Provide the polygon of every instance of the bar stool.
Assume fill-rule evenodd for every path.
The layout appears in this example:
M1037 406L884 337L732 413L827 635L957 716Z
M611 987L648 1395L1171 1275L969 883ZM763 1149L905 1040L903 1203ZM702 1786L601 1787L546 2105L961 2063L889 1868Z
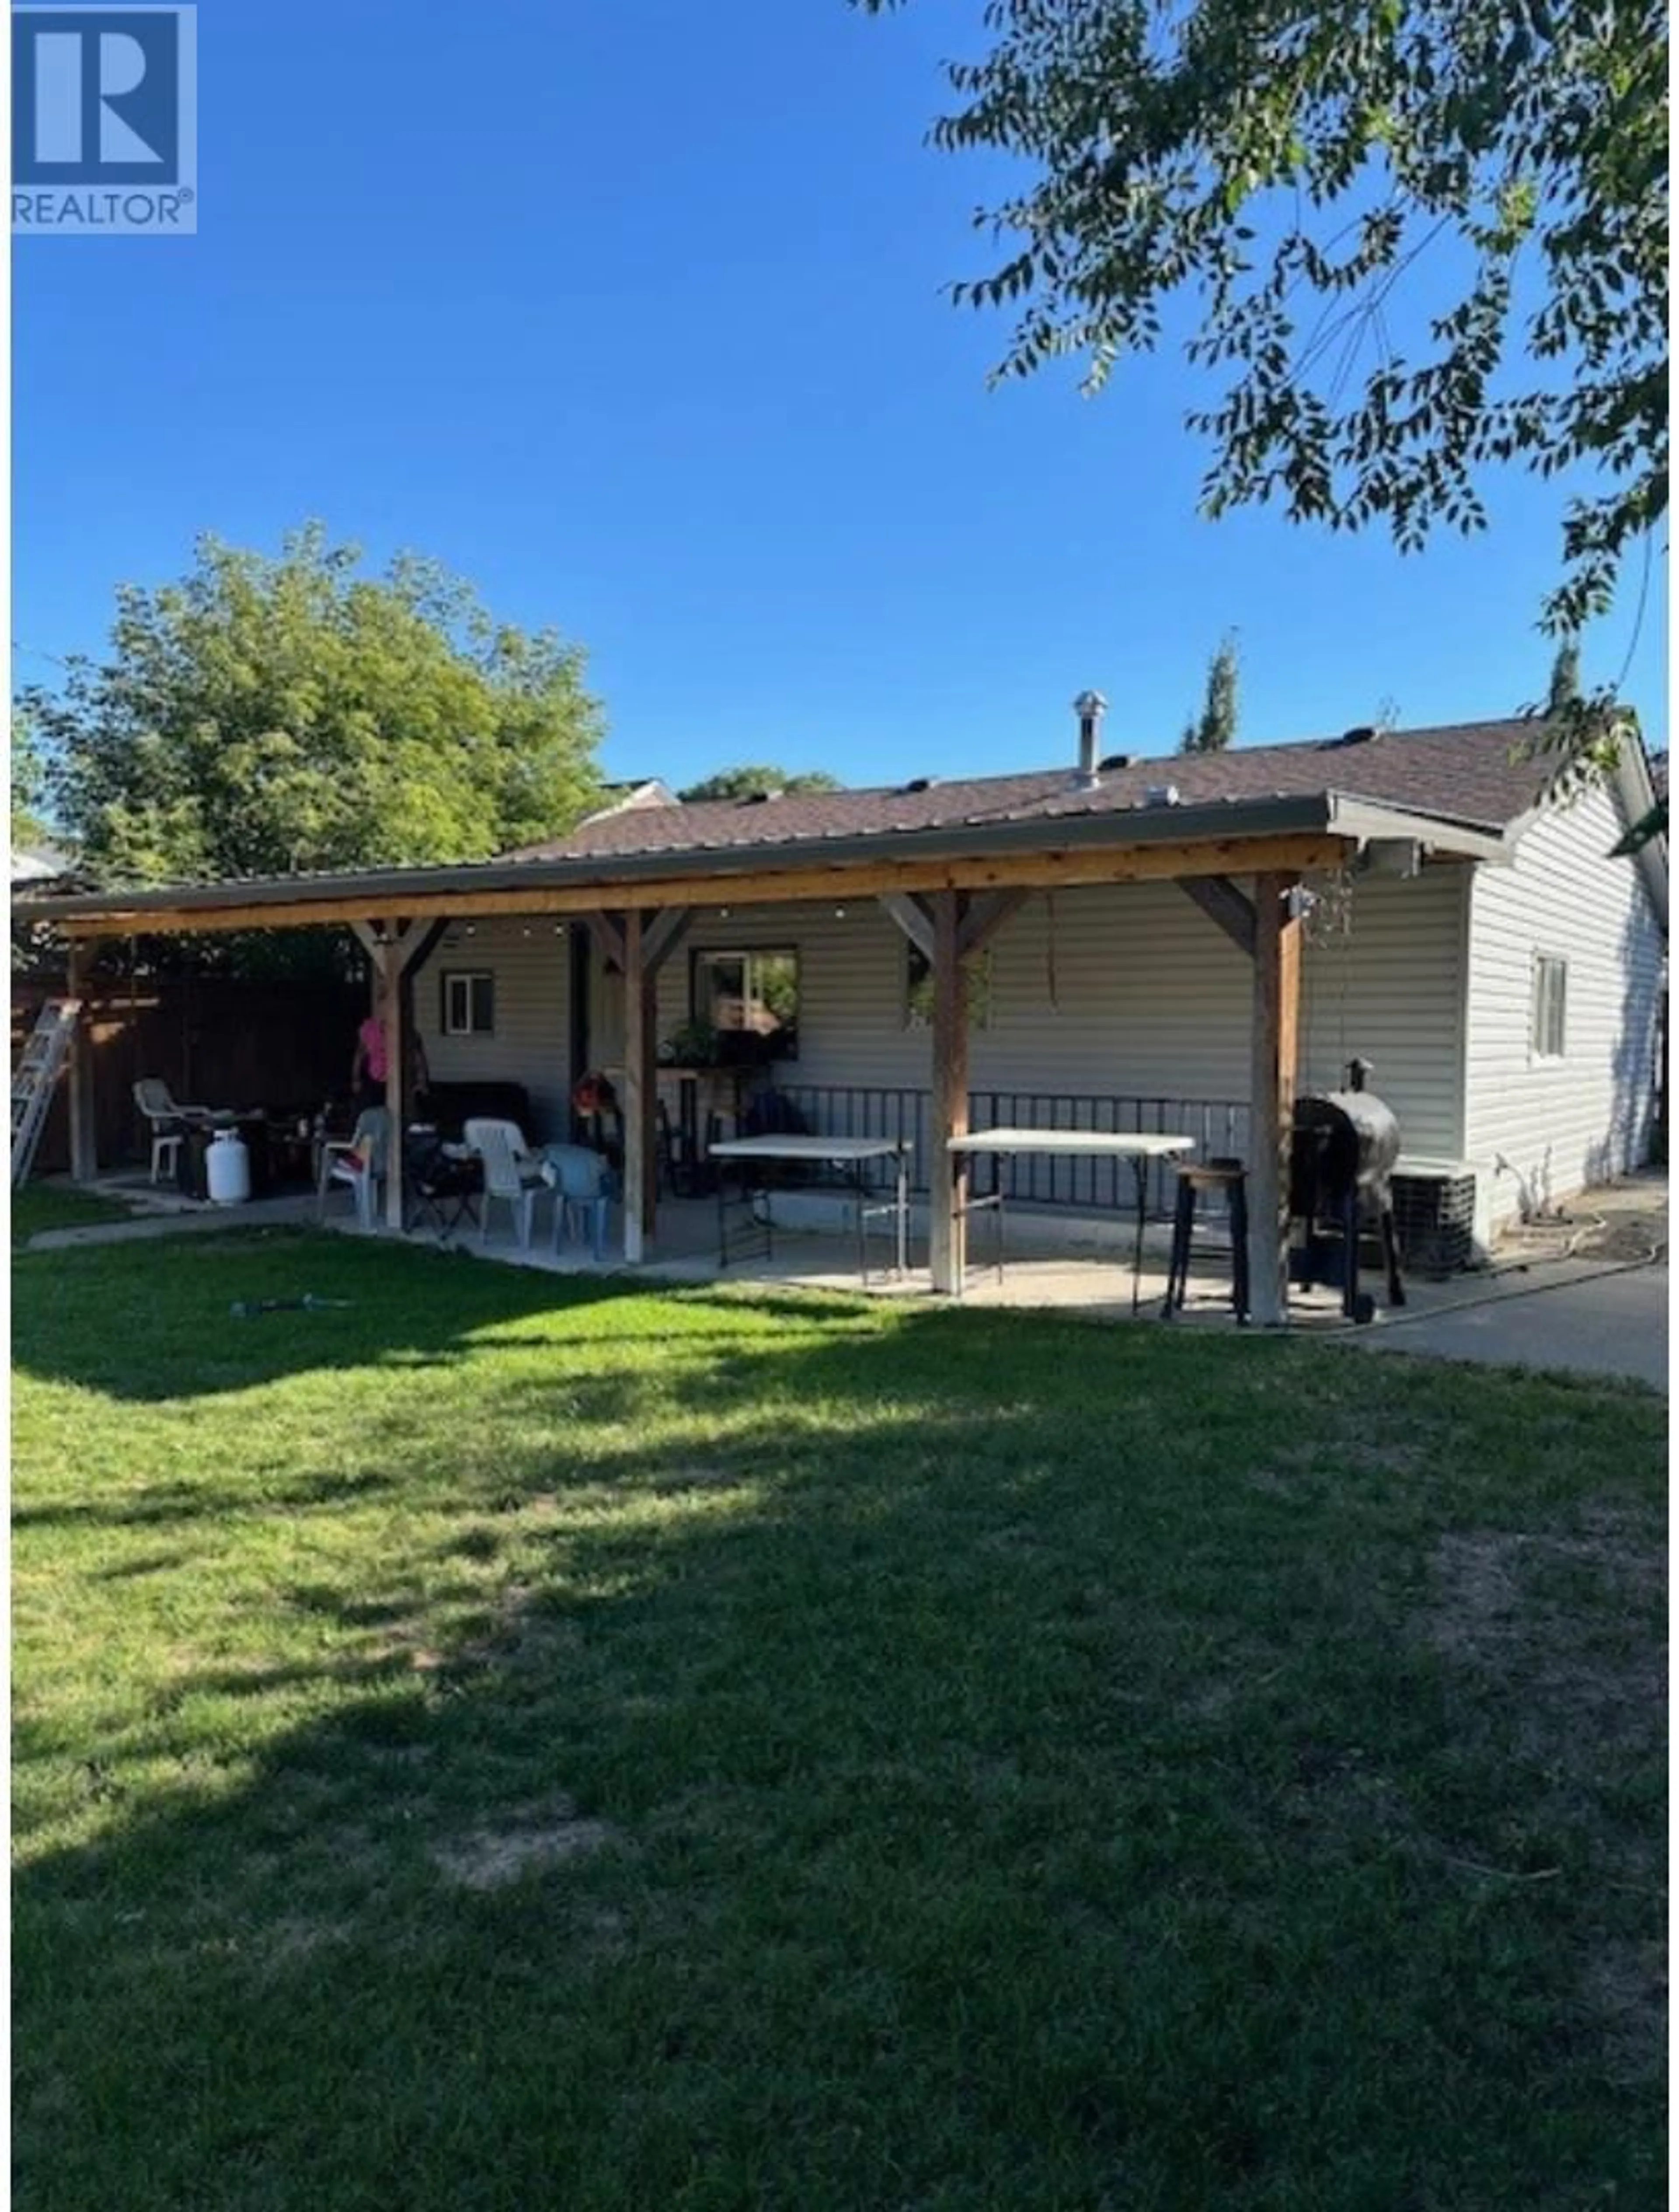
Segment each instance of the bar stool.
M1198 1200L1203 1194L1222 1193L1226 1200L1231 1243L1232 1303L1239 1323L1249 1319L1247 1213L1245 1164L1234 1158L1213 1158L1205 1163L1179 1164L1168 1282L1161 1318L1168 1318L1185 1305Z

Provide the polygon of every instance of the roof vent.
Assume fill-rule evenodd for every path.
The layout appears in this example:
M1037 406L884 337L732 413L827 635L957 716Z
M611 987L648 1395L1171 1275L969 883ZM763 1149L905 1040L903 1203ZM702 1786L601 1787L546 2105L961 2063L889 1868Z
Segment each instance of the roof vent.
M1149 807L1176 806L1181 803L1180 794L1176 784L1169 783L1149 787L1145 793L1144 804Z
M741 803L745 805L754 805L771 803L782 798L785 794L779 790L762 789L746 794Z
M1127 769L1135 763L1135 757L1128 753L1120 752L1104 757L1100 763L1100 769L1103 771Z
M1349 728L1339 738L1330 742L1338 746L1350 746L1373 742L1378 738L1379 731L1375 726L1361 725Z
M936 777L921 776L908 781L902 788L905 793L922 793L935 787L939 781Z
M1078 788L1094 788L1099 782L1098 759L1100 724L1107 703L1100 694L1092 690L1083 690L1072 702L1078 723L1078 765L1076 780Z

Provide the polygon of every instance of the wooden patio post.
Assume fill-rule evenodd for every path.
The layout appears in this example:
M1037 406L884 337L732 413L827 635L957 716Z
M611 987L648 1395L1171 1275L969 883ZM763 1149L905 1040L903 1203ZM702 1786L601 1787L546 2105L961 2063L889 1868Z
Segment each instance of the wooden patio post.
M646 977L642 912L629 908L623 916L623 945L625 1094L621 1107L624 1146L623 1252L627 1265L641 1263L652 1221L653 1199L649 1172L651 1163L646 1134L649 1123L649 1098L654 1079L649 1054L649 1025L646 1017Z
M930 1217L930 1268L934 1291L959 1296L965 1277L968 1171L965 1158L953 1158L946 1151L947 1139L968 1132L968 1047L965 971L960 948L961 894L943 889L930 896L933 937L932 1107L928 1170Z
M1288 913L1285 902L1299 878L1291 873L1264 872L1255 878L1249 1231L1251 1311L1255 1323L1278 1326L1287 1320L1289 1152L1297 1066L1301 923Z
M406 1109L408 1038L401 935L393 923L391 934L375 953L379 974L383 977L385 1042L387 1065L385 1093L389 1146L386 1162L385 1207L386 1226L398 1235L404 1229L403 1148Z
M71 1177L77 1182L91 1182L97 1176L97 1128L90 1002L88 997L95 940L72 937L68 944L66 996L82 999L83 1003L70 1035L67 1065L70 1156Z

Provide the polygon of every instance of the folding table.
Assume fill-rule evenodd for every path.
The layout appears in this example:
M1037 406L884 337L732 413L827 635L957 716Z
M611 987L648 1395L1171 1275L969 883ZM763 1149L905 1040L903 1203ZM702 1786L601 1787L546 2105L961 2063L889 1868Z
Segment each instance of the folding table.
M886 1138L835 1137L791 1133L730 1139L711 1145L708 1157L720 1164L718 1188L720 1267L743 1255L743 1245L751 1245L753 1255L773 1255L773 1226L768 1206L731 1237L728 1219L727 1164L743 1164L742 1202L751 1207L755 1195L768 1196L764 1188L755 1194L745 1170L752 1162L834 1165L846 1168L854 1194L860 1276L865 1285L869 1279L866 1234L869 1219L888 1217L894 1222L896 1273L902 1274L907 1267L908 1163L906 1143ZM865 1175L869 1163L888 1159L896 1164L893 1197L870 1203Z
M998 1222L998 1273L1002 1264L1002 1218L1001 1161L1024 1154L1130 1159L1136 1176L1137 1231L1133 1267L1132 1313L1138 1311L1149 1168L1153 1162L1185 1156L1195 1150L1195 1140L1187 1135L1069 1129L1033 1129L1004 1127L974 1133L947 1139L947 1152L960 1158L988 1157L993 1160L992 1189L985 1197L970 1202L968 1210L993 1209Z

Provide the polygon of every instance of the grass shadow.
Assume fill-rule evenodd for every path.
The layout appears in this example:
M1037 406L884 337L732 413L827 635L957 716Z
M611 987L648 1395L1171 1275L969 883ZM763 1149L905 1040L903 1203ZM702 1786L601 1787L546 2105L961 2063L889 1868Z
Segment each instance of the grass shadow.
M1659 2168L1659 2104L1634 2014L1660 1844L1647 1716L1611 1750L1585 1741L1560 1686L1536 1700L1521 1608L1550 1589L1545 1628L1609 1679L1658 1632L1654 1589L1616 1564L1659 1541L1661 1409L1614 1395L1324 1360L1291 1345L1081 1328L1052 1318L670 1291L472 1271L463 1307L420 1255L353 1251L367 1348L324 1365L299 1316L197 1389L191 1328L156 1325L149 1389L104 1390L101 1348L43 1351L33 1314L20 1490L19 1869L15 1893L20 2190L33 2205L446 2207L1227 2205L1570 2203L1610 2184L1637 2202ZM105 1278L129 1342L150 1321L139 1270ZM1502 1580L1482 1588L1450 1544L1497 1535ZM233 1257L208 1256L195 1311L225 1307ZM1453 1644L1440 1611L1475 1601L1493 1626ZM160 1555L156 1527L194 1519L192 1552Z

